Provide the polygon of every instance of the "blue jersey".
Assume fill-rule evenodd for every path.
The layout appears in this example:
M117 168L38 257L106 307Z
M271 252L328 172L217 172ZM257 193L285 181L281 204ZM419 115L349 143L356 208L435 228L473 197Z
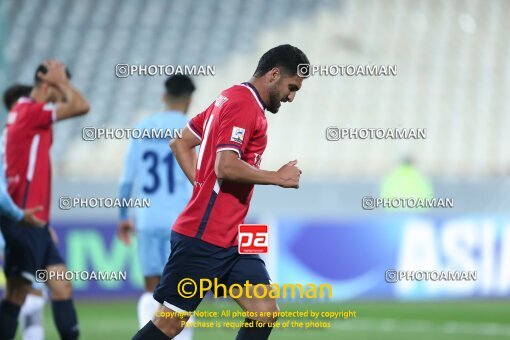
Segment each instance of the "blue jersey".
M131 139L130 142L120 183L121 193L121 198L129 198L134 188L134 198L150 198L150 207L135 208L135 227L140 230L171 228L178 215L182 212L191 195L192 188L191 184L174 157L169 146L170 138L151 139L146 137L139 139ZM168 129L172 131L183 128L188 121L181 112L171 111L151 115L140 122L135 128L139 129L159 131ZM127 209L121 209L120 215L121 221L128 218ZM173 136L178 138L178 134Z

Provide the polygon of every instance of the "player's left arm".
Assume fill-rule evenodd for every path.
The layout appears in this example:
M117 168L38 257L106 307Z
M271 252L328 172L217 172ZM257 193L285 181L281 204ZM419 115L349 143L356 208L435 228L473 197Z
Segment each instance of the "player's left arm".
M84 97L70 82L63 84L59 85L59 89L65 94L66 100L64 103L58 103L56 106L56 120L58 121L84 115L91 109L87 101Z
M120 200L121 199L129 200L132 195L133 186L136 170L136 147L137 145L135 140L131 140L128 149L124 165L123 173L122 173L119 185ZM117 230L119 239L128 246L131 242L131 235L134 233L135 229L134 223L129 219L128 208L124 206L121 206L119 212L119 221Z
M48 60L43 63L47 69L46 73L39 72L37 77L57 87L64 94L65 102L59 102L56 106L54 120L58 121L86 114L90 109L90 105L83 95L72 85L66 73L65 65L55 60Z
M170 143L170 147L175 158L183 171L191 183L194 184L197 161L196 146L200 145L201 141L189 128L187 125L183 130L182 134L182 138L174 138Z
M20 221L23 217L23 211L19 208L15 204L10 197L4 186L0 184L0 213L6 216L10 219L16 221Z
M0 214L7 216L10 219L23 225L34 227L43 227L46 223L35 216L36 212L42 211L42 207L38 207L30 209L21 210L11 199L3 185L0 184Z

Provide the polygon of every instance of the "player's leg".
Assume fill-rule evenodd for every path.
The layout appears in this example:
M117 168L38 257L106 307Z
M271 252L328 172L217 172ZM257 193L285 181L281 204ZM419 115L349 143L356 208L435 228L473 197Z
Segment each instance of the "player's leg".
M22 340L44 340L43 313L43 309L41 311L30 315L26 315L22 320Z
M70 281L62 279L67 271L67 267L63 263L50 265L46 268L48 272L48 278L47 285L50 291L52 310L54 322L61 339L78 339L79 333L77 315L72 298L72 287Z
M160 340L171 338L171 339L178 338L189 318L189 312L173 305L166 301L173 298L163 298L161 305L158 301L158 307L151 320L148 321L138 332L132 339L136 340L149 339ZM172 284L173 280L168 280L168 276L164 272L162 277L163 283L161 288L159 285L154 294L155 296L159 296L163 295L168 296L172 295L167 292L177 285ZM200 302L201 298L196 305ZM194 310L194 308L188 310Z
M153 297L153 293L155 288L160 280L160 276L144 276L145 284L145 290L138 300L137 309L139 325L139 329L141 328L154 317L155 313L159 306L159 304Z
M255 290L257 290L256 296L262 296L266 292L271 291L271 286L267 285L265 288L252 286L248 288L248 294L244 294L239 298L234 299L241 307L244 311L256 312L257 316L252 318L246 318L245 322L249 324L253 321L259 321L263 323L262 327L258 326L254 327L241 327L235 340L261 340L268 339L273 327L273 326L277 319L279 310L276 300L267 296L263 298L257 298L253 297L255 294ZM235 296L238 295L236 291ZM259 315L263 313L264 316ZM245 297L250 296L251 298Z
M215 268L219 268L218 263L214 263L215 259L210 256L210 252L206 243L197 239L172 232L171 241L171 253L162 274L161 280L154 293L154 297L160 304L153 319L144 326L133 338L134 340L149 339L163 339L174 338L183 330L191 312L197 308L202 299L198 293L188 298L184 298L180 293L179 288L179 282L184 279L191 279L198 283L201 277L210 278L217 277L219 273L214 272Z
M25 301L27 295L31 288L31 282L25 278L16 275L7 278L6 289L4 298L0 304L0 339L13 339L15 335L18 324L18 320L21 307Z
M25 301L27 295L30 290L35 277L35 272L39 268L41 255L44 249L39 242L41 233L41 229L24 227L4 218L0 218L0 227L6 243L5 252L4 271L7 279L5 295L0 305L0 339L13 339L16 332L21 307Z
M164 269L167 260L170 256L171 251L170 246L168 241L171 236L170 230L167 229L158 231L158 248L160 268L158 272L162 273ZM193 336L193 327L185 327L178 335L173 338L176 340L192 340ZM193 315L191 315L187 321L192 322L196 321ZM161 278L162 277L158 277L158 285ZM155 285L152 291L155 291ZM157 307L159 307L159 303L157 302Z
M47 271L47 279L46 284L49 288L54 322L61 339L71 340L79 338L79 329L76 310L72 298L72 286L70 281L64 280L65 274L68 270L62 258L59 253L53 240L48 227L43 229L46 249L45 250L44 267Z
M20 312L20 319L22 327L22 335L24 340L40 340L44 339L43 316L45 297L42 289L36 289L32 288L23 305Z
M137 312L140 329L151 320L154 316L159 304L153 297L153 293L160 280L160 275L168 258L167 254L162 260L162 255L159 250L159 240L156 233L152 230L137 230L137 244L138 256L145 282L145 291L139 298L137 306ZM169 248L169 236L166 236L165 243Z
M240 291L239 288L232 287L234 299L241 307L245 311L254 312L256 317L244 319L247 324L251 324L258 321L263 323L263 326L251 327L241 327L236 338L238 340L249 340L254 339L261 340L268 339L274 324L277 320L279 309L276 300L267 294L273 288L269 285L270 279L263 261L258 255L240 255L240 257L229 273L226 281L228 285L236 283L243 287L247 280L251 284L247 287Z

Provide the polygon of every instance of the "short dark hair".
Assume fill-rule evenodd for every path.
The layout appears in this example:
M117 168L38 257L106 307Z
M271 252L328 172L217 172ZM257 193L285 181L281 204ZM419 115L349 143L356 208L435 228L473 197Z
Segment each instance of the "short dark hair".
M3 95L3 102L7 110L11 110L11 109L20 97L27 96L29 96L31 91L32 91L32 87L30 86L18 84L15 84L6 89Z
M195 90L195 86L192 80L189 76L185 75L174 75L170 77L165 81L165 87L167 95L171 98L178 99L189 98Z
M40 64L37 68L35 72L34 77L35 84L37 84L41 82L41 80L38 74L40 72L44 74L46 74L48 71L47 67L43 64ZM68 79L71 79L71 74L68 68L66 67L65 71Z
M297 69L299 64L309 64L309 60L302 50L296 47L288 44L280 45L271 49L262 55L260 59L254 74L255 77L261 77L273 68L276 67L280 67L285 74L293 76L297 74Z

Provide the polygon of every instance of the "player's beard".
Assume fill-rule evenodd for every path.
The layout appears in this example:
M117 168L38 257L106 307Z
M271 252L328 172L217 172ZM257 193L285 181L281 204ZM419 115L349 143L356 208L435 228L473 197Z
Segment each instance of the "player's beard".
M274 114L278 112L279 108L281 105L281 100L280 98L281 96L278 90L278 84L276 84L271 88L270 88L268 101L267 105L267 109Z

